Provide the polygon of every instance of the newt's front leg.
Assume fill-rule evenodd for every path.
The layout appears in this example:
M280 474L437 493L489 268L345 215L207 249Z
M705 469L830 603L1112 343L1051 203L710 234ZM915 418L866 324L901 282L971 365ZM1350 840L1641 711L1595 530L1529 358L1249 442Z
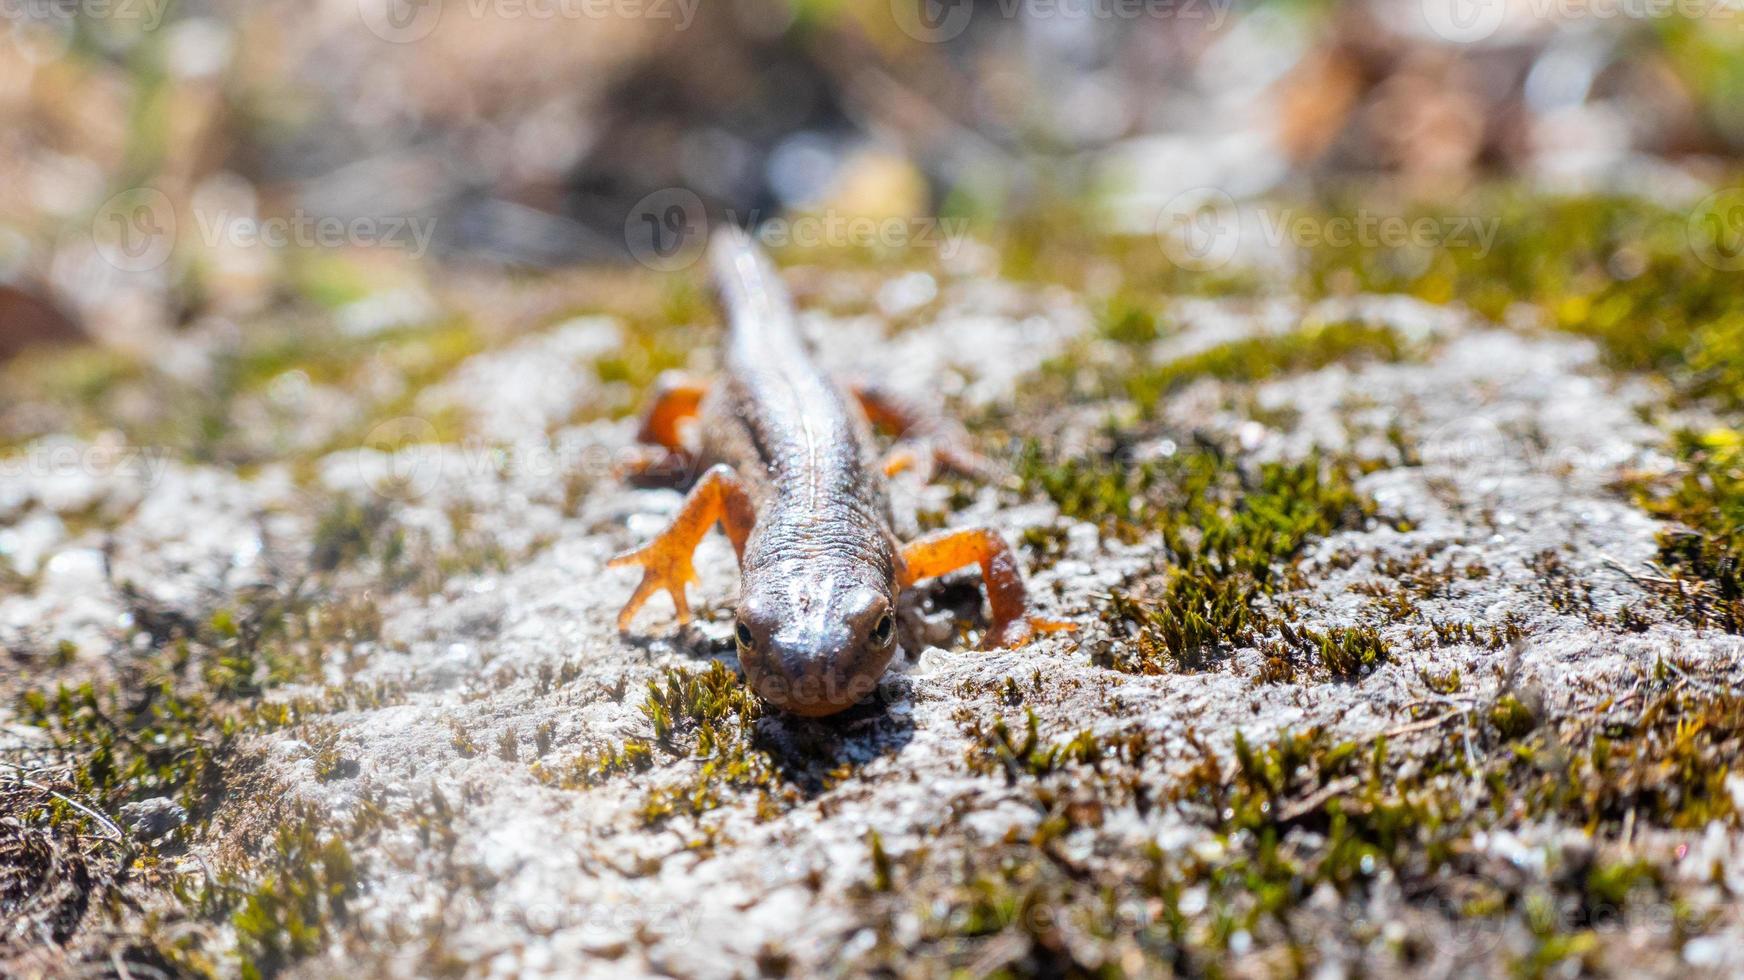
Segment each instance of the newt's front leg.
M938 531L913 541L902 549L903 570L899 578L899 587L906 588L921 579L938 576L972 564L980 564L993 620L982 643L982 649L1022 646L1036 632L1051 632L1075 629L1074 624L1029 616L1027 592L1013 552L1003 539L990 528Z
M730 466L716 465L706 472L690 492L672 523L644 547L610 559L608 567L639 565L645 569L642 580L618 616L619 630L627 630L636 612L656 589L666 589L673 599L679 624L690 620L685 586L696 579L691 557L700 541L714 523L720 523L742 560L745 543L755 522L755 510L746 489Z

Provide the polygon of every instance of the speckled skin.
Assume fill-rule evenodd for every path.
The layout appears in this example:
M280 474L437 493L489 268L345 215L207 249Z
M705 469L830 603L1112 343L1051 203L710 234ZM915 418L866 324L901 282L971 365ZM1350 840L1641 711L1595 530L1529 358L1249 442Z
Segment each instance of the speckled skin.
M875 643L869 636L896 602L902 561L891 523L886 484L864 411L813 362L801 339L787 289L764 255L737 229L716 234L710 255L714 285L729 321L724 369L699 407L702 463L729 465L743 483L757 515L742 556L738 614L755 641L740 651L752 686L767 698L803 715L835 712L870 693L894 653L895 642Z

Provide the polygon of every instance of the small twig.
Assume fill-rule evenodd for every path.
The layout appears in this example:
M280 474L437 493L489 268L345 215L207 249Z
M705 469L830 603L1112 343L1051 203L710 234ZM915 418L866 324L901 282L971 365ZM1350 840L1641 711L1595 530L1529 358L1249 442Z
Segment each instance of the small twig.
M1461 709L1427 719L1423 719L1370 735L1363 741L1370 742L1383 738L1390 739L1406 735L1437 728L1449 721L1463 716L1471 709Z
M1334 797L1339 796L1360 784L1356 777L1344 777L1333 781L1314 793L1280 810L1278 816L1279 821L1286 823L1292 822L1314 811Z
M125 843L125 835L115 822L100 812L47 786L21 776L17 779L21 785L50 795L82 812L97 821L114 835L113 839L117 843ZM16 764L0 760L0 764L11 768L20 773L32 771Z
M1644 586L1650 584L1663 586L1676 584L1676 579L1659 575L1638 575L1619 560L1609 555L1601 555L1604 564L1623 575L1635 584ZM1653 568L1650 564L1644 567Z

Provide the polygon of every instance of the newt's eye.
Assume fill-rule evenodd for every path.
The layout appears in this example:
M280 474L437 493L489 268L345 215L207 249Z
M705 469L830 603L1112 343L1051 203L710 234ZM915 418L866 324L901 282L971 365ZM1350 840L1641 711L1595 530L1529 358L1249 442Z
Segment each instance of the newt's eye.
M870 635L870 640L875 646L880 647L888 645L894 637L894 621L891 613L886 612L875 625Z
M735 636L738 646L742 650L750 650L754 645L754 637L750 629L745 623L741 621L736 625Z

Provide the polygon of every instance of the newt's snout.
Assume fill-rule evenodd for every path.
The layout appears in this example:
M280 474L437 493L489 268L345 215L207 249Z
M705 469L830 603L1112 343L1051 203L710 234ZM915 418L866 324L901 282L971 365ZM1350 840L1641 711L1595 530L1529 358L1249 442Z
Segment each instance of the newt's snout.
M872 693L895 651L894 618L889 597L863 585L840 587L828 579L789 579L781 595L753 592L742 600L735 629L741 662L753 691L778 708L801 716L820 717L842 712Z

